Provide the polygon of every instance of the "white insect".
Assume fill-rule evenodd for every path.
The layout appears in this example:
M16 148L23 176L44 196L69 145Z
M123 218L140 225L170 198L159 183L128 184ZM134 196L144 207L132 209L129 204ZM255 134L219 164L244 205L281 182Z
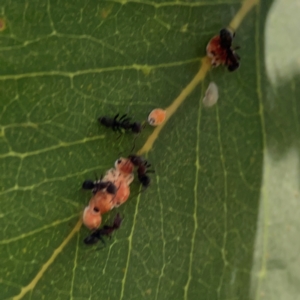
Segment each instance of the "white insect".
M205 93L205 95L203 99L203 105L207 107L211 107L211 106L215 105L219 97L218 91L218 87L217 86L214 82L210 82L210 83Z

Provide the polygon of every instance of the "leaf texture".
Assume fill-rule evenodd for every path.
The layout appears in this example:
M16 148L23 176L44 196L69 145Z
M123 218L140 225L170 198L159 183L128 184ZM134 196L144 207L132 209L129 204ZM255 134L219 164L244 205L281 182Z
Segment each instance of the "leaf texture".
M103 223L111 222L117 211L125 218L122 226L104 248L86 246L82 241L89 233L85 227L77 228L79 217L91 194L80 190L82 182L111 168L118 157L130 154L134 138L130 133L118 138L118 134L97 124L97 117L127 113L138 121L144 121L151 110L157 107L167 108L198 72L207 42L232 20L242 4L237 1L45 1L25 2L4 0L0 6L0 94L0 179L1 223L0 244L0 288L3 299L121 299L208 299L228 300L260 298L261 285L255 283L262 264L257 234L264 226L259 221L261 196L264 189L265 151L274 140L283 153L286 149L285 138L290 142L294 138L283 128L287 121L299 123L291 118L291 110L283 105L272 111L265 101L269 89L264 67L264 28L271 1L262 1L249 12L237 31L233 44L240 45L241 68L232 74L222 67L210 70L162 129L150 152L145 155L155 170L150 188L140 194L137 179L131 186L131 196L127 203L104 216ZM208 84L215 81L219 89L218 104L210 108L203 107L202 100ZM136 140L136 149L142 147L154 129L148 126ZM6 27L1 31L1 19ZM253 267L256 258L258 267Z

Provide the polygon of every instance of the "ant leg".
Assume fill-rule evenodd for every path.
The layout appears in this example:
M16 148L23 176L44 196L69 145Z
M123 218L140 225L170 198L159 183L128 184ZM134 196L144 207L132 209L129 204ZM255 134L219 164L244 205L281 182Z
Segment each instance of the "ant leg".
M98 188L97 184L99 183L97 174L95 173L97 172L94 172L95 180L93 183L94 183L94 187L92 189L92 193L95 195L98 190Z
M113 131L117 131L117 127L115 123L115 121L111 126L111 127Z
M100 240L102 241L103 246L102 247L98 247L97 250L101 250L105 248L106 246L106 244L102 236L100 236Z
M105 248L106 246L106 245L105 241L101 235L99 237L99 241L100 239L103 245L102 247L98 247L97 250L101 250Z
M130 124L130 122L131 118L126 118L122 120L121 124L127 124L125 125Z
M134 139L133 146L131 150L130 151L131 154L135 148L136 142L136 138L137 140L138 134Z
M148 170L144 173L155 173L155 171L153 170Z
M151 164L150 164L145 160L143 164L146 168L152 167L151 166Z
M226 57L225 64L227 67L229 60L228 55Z
M111 240L111 233L108 233L107 235L110 240ZM109 226L109 230L110 228L113 232L114 228L111 226Z
M117 139L117 141L124 132L121 127L119 123L116 127L116 130L114 131L116 131L120 134Z
M103 177L103 175L101 175L100 179L95 171L94 173L95 179L95 183L97 183L101 181Z
M136 137L134 139L134 144L130 152L131 154L135 148L136 139L138 138L141 133L140 131L139 133L137 133ZM143 125L142 123L142 130L146 125L146 121Z
M143 166L147 168L147 169L151 167L151 165L152 164L148 163L149 162L145 160L143 163Z
M105 241L101 235L100 234L100 239L103 244L106 245Z
M124 119L127 115L128 114L124 114L124 115L120 117L119 122ZM129 119L131 118L126 118Z
M142 130L146 127L147 123L148 122L144 121L143 122L141 125Z

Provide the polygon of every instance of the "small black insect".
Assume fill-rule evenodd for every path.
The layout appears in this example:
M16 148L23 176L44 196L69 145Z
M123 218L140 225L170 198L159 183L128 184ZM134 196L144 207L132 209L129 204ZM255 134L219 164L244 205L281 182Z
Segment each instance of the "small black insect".
M226 49L231 48L233 39L235 35L235 33L233 33L229 30L225 28L222 28L219 34L220 38L220 46L224 49Z
M134 155L129 155L128 158L131 161L133 165L137 167L137 170L138 178L140 182L145 189L150 185L151 180L147 173L153 173L156 171L148 169L151 167L151 164L150 164L140 156Z
M239 62L240 58L238 54L234 51L240 48L241 47L238 47L232 48L232 42L235 35L235 33L233 33L229 30L225 28L222 28L220 32L220 47L226 51L226 57L225 64L230 72L234 71L239 68L240 63Z
M100 239L104 245L105 243L103 236L108 236L110 239L112 234L115 230L119 229L123 219L121 218L119 213L118 213L115 218L113 223L112 226L104 225L103 227L96 230L89 236L84 239L84 243L88 245L96 244Z
M234 71L239 68L240 64L239 62L240 58L238 54L233 50L235 49L230 49L226 51L228 52L227 53L226 62L227 68L230 72ZM239 48L234 48L237 49Z
M105 189L106 189L107 193L114 194L116 194L117 190L117 188L112 182L108 181L101 181L101 179L99 180L94 181L90 180L87 180L83 182L82 187L83 189L92 190L92 193L95 194L99 191Z
M115 131L122 132L123 130L128 131L130 131L137 134L142 132L143 126L142 124L138 122L132 122L131 124L131 118L126 115L121 116L118 120L119 114L118 114L113 118L103 116L98 118L99 123L109 128L111 128Z

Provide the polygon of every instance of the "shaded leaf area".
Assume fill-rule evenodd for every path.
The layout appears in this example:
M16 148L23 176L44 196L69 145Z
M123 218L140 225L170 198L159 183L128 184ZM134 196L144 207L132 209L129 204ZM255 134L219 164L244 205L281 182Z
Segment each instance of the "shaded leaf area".
M206 43L224 24L228 24L241 4L215 2L198 6L193 4L156 6L150 3L72 2L51 1L25 4L7 2L3 4L7 26L0 36L0 58L3 63L0 73L1 104L0 169L1 219L0 257L0 288L4 298L12 297L31 281L44 264L72 230L91 194L79 190L83 181L110 168L121 154L126 156L132 147L133 137L127 134L118 139L118 134L99 126L96 121L97 116L128 112L141 122L152 108L168 106L199 70L199 57L204 56ZM125 217L122 227L104 249L86 247L81 241L89 232L84 228L68 243L31 292L25 295L24 299L178 299L231 299L244 299L248 295L262 171L262 130L259 109L256 62L264 58L256 55L255 27L258 18L264 18L266 7L260 14L254 11L245 19L236 37L236 43L243 45L241 69L231 74L221 68L212 71L167 124L147 157L155 169L152 186L144 193L137 195L139 188L138 181L132 184L131 199L117 210ZM203 109L201 103L206 87L212 79L219 86L220 98L218 104L210 109ZM141 147L153 129L148 126L136 142ZM104 217L104 223L113 220L116 210Z
M299 136L299 120L300 104L297 98L299 91L299 75L292 75L299 72L299 68L295 62L289 66L281 59L285 54L282 47L286 37L284 32L278 32L278 36L270 35L271 30L277 30L277 19L288 12L289 18L286 22L287 26L296 25L292 22L300 23L293 6L288 6L282 1L276 1L269 14L265 29L262 24L260 31L265 39L265 54L269 56L267 68L269 72L268 76L275 82L271 86L263 76L261 88L263 97L262 102L264 109L264 133L266 144L264 153L263 174L263 186L261 194L259 207L258 230L257 229L252 272L251 294L253 299L299 299L299 288L296 282L299 277L299 271L297 267L299 262L298 249L299 216L298 211L300 196L300 190L299 157L300 153Z
M255 257L253 267L253 279L252 292L256 299L299 299L299 288L295 283L299 277L299 271L297 267L299 261L298 250L299 215L298 210L300 195L299 159L300 155L299 134L299 120L300 104L298 100L300 78L296 75L294 78L275 87L270 85L266 87L267 96L264 101L267 139L266 156L264 167L265 194L261 198L259 224L256 241Z
M274 157L280 158L286 154L291 148L299 149L300 126L299 122L300 104L297 98L299 91L299 76L296 76L295 78L277 87L267 86L266 91L265 110L267 141L268 148Z

